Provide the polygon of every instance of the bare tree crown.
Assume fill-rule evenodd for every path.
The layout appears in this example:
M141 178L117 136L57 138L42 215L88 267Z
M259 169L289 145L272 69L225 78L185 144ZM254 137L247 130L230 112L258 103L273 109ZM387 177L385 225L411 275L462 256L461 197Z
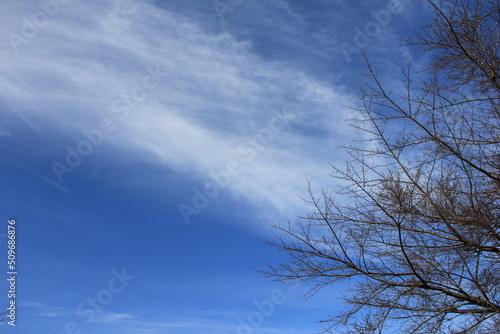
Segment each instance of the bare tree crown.
M414 74L411 65L402 72L405 88L404 94L396 94L385 87L374 68L367 61L370 81L363 87L358 118L348 120L351 125L369 134L369 139L345 147L352 158L343 169L333 167L333 175L341 185L332 194L324 190L317 194L310 189L311 214L303 218L300 227L277 225L280 235L270 244L290 254L290 262L268 268L265 273L279 280L309 282L313 294L325 286L344 280L351 282L351 288L345 299L349 308L343 313L325 320L325 332L381 333L393 326L406 333L500 333L500 56L500 1L455 0L451 1L427 1L436 13L433 23L423 28L422 35L410 43L433 55L433 61L424 74Z

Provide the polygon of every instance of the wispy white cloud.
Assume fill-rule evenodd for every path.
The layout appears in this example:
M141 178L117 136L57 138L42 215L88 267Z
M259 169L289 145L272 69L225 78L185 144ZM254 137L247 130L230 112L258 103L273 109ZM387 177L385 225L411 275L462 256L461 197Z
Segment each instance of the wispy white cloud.
M37 302L20 302L19 306L26 307L33 307L43 309L57 310L61 310L63 308L61 307L55 307L47 305L43 303Z
M275 333L280 334L297 334L303 332L297 329L273 327L264 325L266 323L253 327L246 323L239 322L235 319L231 318L231 320L218 318L194 317L178 317L174 320L162 319L152 319L147 317L140 319L133 319L125 321L122 325L126 328L127 333L157 333L166 330L174 330L180 334L185 334L196 333L202 331L205 333L237 333L245 331L257 331L261 333L271 334ZM119 328L120 324L115 322L113 329Z
M46 317L59 317L71 314L70 312L61 307L56 307L52 306L39 302L32 302L26 301L28 302L20 302L18 306L24 308L26 308L31 311L33 310L37 316Z
M195 22L171 12L160 10L147 2L75 2L68 3L37 36L21 47L19 53L3 56L0 98L11 106L35 131L43 131L47 125L66 135L67 142L61 145L60 154L53 159L64 164L66 144L73 147L84 138L82 131L97 128L104 117L114 121L114 131L104 139L119 149L133 152L145 152L155 157L158 164L165 163L170 167L210 179L210 173L224 170L229 161L239 161L244 171L230 181L227 189L258 203L264 203L280 210L300 207L306 178L317 184L324 183L330 170L327 163L344 159L335 146L353 135L340 120L349 113L347 106L355 104L355 100L337 87L333 87L283 63L267 60L252 50L252 41L239 39L227 33L206 32ZM123 99L123 94L140 94L135 88L140 87L152 68L161 73L161 85L148 91L122 120L112 102ZM276 114L285 111L293 115L273 136L266 145L257 146L251 143L270 123ZM240 152L245 148L254 148L256 153L252 160ZM1 14L2 18L14 15L7 10Z
M120 313L106 312L102 311L98 313L94 321L94 323L103 324L114 324L119 323L124 321L128 321L135 318L135 317L127 313Z

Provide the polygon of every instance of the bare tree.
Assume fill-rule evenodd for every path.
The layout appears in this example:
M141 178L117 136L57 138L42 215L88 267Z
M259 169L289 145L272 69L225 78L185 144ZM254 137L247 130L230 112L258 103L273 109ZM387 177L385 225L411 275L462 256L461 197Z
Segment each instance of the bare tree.
M318 195L309 189L312 214L302 218L300 225L276 226L281 234L270 244L290 254L289 263L270 266L266 273L277 280L310 282L311 295L328 285L341 281L350 282L350 289L344 298L348 307L346 311L323 321L324 332L381 333L393 326L406 333L500 333L500 60L499 55L500 33L500 1L455 0L450 1L427 1L436 13L433 23L423 28L422 35L410 43L433 55L432 66L415 74L410 66L402 72L405 90L391 91L384 86L374 68L368 63L369 81L363 88L359 118L349 120L351 125L368 134L367 139L345 147L352 158L343 169L333 167L338 186L332 193L322 189Z

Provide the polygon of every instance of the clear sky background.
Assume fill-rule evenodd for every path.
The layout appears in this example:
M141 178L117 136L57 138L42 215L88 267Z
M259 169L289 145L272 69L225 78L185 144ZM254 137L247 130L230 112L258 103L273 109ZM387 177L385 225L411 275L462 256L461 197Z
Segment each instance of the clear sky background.
M303 200L309 181L314 189L333 186L330 164L341 166L347 157L339 146L361 135L345 125L343 118L356 114L348 108L357 106L362 73L366 71L361 52L368 54L386 82L397 90L400 70L411 59L417 68L427 61L410 48L397 46L429 18L429 9L421 2L405 0L269 0L115 0L54 0L26 1L2 0L0 12L0 273L7 279L7 219L17 220L17 327L0 324L1 333L58 333L126 334L143 333L210 334L257 333L282 334L315 333L321 326L315 322L335 314L342 306L339 296L349 287L344 284L324 290L307 300L301 298L308 286L285 285L266 279L253 269L286 261L286 254L279 253L263 242L273 237L272 223L296 222L309 211ZM0 307L8 306L6 279L0 283Z

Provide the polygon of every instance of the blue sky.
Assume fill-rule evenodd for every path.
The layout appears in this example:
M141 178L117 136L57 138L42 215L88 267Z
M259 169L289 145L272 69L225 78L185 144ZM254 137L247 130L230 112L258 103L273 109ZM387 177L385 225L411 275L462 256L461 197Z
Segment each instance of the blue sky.
M405 0L328 1L180 0L95 1L59 0L23 1L3 0L0 12L0 213L1 264L7 261L7 219L17 219L17 327L1 324L1 333L150 333L209 334L262 333L289 334L314 332L321 327L316 323L343 308L338 298L345 285L330 288L307 300L300 298L308 286L285 285L266 279L252 268L286 260L286 254L277 253L264 242L275 234L270 226L309 212L303 201L308 180L314 189L332 186L330 164L341 166L347 157L338 146L360 136L341 120L355 113L348 108L358 106L359 86L365 69L361 51L368 54L387 82L395 82L399 69L410 59L419 65L426 62L407 48L397 46L429 16L424 4ZM0 303L7 305L7 284L4 279L0 285Z

